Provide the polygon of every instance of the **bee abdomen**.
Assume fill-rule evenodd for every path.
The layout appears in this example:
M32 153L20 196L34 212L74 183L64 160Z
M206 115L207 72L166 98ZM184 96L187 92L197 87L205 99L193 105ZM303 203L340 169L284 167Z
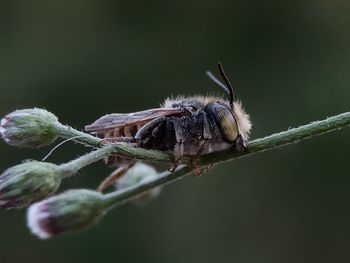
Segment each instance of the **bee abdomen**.
M128 126L116 128L110 130L106 130L106 131L99 133L101 134L103 138L113 138L130 137L134 137L137 132L142 126L138 125L131 125L133 126Z
M137 132L141 127L140 125L135 125L131 126L127 126L118 128L116 128L106 131L102 134L101 134L104 139L113 139L129 137L134 137ZM105 158L105 163L110 166L118 166L129 163L133 160L132 159L124 157L113 155L109 156Z

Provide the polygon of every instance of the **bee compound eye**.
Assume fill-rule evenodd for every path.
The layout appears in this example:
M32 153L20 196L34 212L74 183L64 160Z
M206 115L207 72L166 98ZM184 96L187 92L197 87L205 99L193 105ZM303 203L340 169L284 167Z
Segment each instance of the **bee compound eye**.
M208 105L207 114L211 115L215 120L217 125L222 133L225 139L230 142L234 142L237 138L239 134L238 127L237 123L231 111L224 106L218 103L213 103L212 105Z

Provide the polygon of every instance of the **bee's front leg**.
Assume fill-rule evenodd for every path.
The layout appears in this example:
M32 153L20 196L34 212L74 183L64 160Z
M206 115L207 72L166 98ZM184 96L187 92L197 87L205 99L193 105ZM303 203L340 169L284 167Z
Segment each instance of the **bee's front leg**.
M195 165L195 161L200 157L205 148L213 137L212 128L211 130L207 114L204 111L201 116L202 123L203 127L202 134L199 138L198 147L198 149L196 153L193 157L190 163L190 165L193 169L195 177L196 176L200 176L204 170L206 174L207 173L211 170L212 166L213 165L209 165L206 167L198 167Z
M184 132L180 119L176 117L170 117L167 123L167 127L172 126L173 130L174 130L176 142L174 146L174 162L172 166L169 169L170 172L174 172L177 167L181 162L182 156L183 158L184 149L184 145L185 139Z
M236 140L235 143L236 150L246 152L248 151L247 142L243 139L241 135L239 135Z
M134 137L137 142L138 142L138 146L142 147L149 146L145 148L152 148L153 144L149 145L153 138L155 138L160 135L158 135L158 134L163 126L167 121L167 117L160 117L158 118L153 120L141 127L135 135Z

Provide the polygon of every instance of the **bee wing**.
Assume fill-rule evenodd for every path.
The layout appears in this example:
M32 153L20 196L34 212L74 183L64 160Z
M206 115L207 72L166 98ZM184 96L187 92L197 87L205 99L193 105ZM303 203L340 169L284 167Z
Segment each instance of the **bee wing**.
M117 128L121 128L126 126L135 125L139 123L145 123L150 121L156 118L161 117L180 114L184 112L181 108L169 108L171 109L163 108L154 108L156 109L151 109L137 112L133 113L117 113L109 114L105 115L98 119L93 123L85 127L85 130L89 132L95 132L112 129Z

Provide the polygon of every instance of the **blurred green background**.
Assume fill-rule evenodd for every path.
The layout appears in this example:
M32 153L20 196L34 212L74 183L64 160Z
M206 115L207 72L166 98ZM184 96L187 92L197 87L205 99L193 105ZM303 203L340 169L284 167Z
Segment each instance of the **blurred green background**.
M181 94L191 95L221 92L204 74L206 69L216 70L216 61L221 59L238 96L243 102L253 121L252 139L349 110L350 88L350 5L348 1L235 1L77 1L13 1L0 2L0 115L22 108L43 107L55 113L61 121L80 129L105 113L134 111L155 107L167 96ZM111 212L98 226L83 232L61 236L48 241L40 241L31 235L25 225L25 210L0 211L0 262L155 262L349 262L350 222L349 128L280 149L219 165L207 176L196 178L189 176L166 187L159 199L144 207L136 207L130 204L121 206ZM4 170L26 158L41 159L51 148L28 150L14 148L0 142L0 169ZM83 187L94 188L110 170L102 162L85 169L77 176L64 182L62 189ZM78 145L66 144L54 153L48 161L59 163L69 160L88 150Z

